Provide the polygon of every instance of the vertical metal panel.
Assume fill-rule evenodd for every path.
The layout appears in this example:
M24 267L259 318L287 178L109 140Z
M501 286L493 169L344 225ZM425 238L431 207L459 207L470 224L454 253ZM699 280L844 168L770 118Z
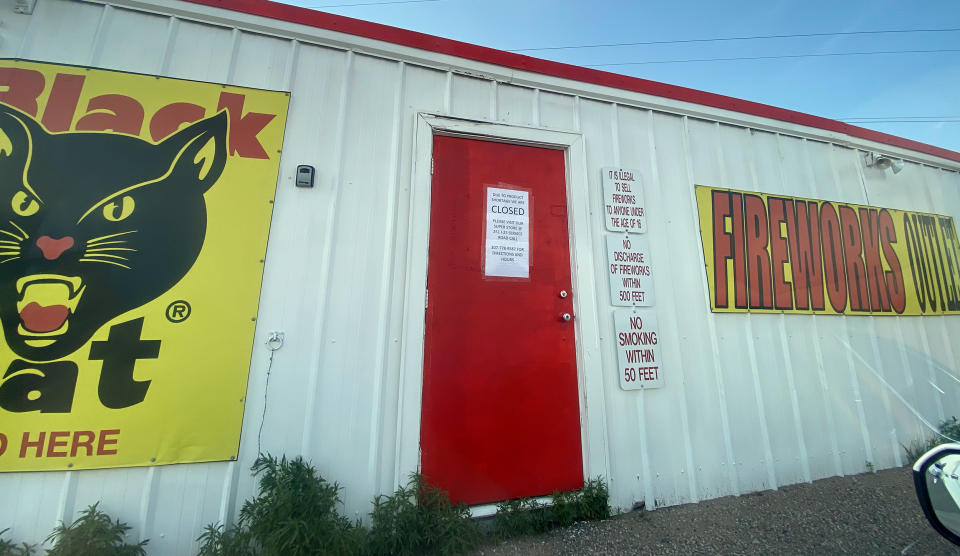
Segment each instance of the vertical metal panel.
M674 311L659 311L660 336L675 339L664 344L666 348L662 367L670 371L668 387L658 391L637 392L638 436L644 441L641 447L643 482L642 498L648 509L697 500L691 492L696 490L687 483L698 473L686 473L685 469L694 469L690 442L688 412L686 405L686 389L676 329L676 315ZM664 199L658 167L653 112L620 106L618 112L619 166L640 169L643 180L645 205L650 214L667 215L671 209ZM665 273L654 273L656 293L668 301L675 295L671 278ZM650 218L650 237L668 237L663 218Z
M489 80L457 75L453 75L451 82L451 99L450 112L462 117L491 120L495 118L495 110L491 109L493 105L493 89Z
M178 23L174 40L170 45L168 66L166 73L171 76L180 78L214 82L226 82L229 64L224 62L230 59L233 46L231 29L187 21L176 20Z
M571 197L587 200L590 226L577 232L576 244L592 246L594 261L605 261L600 168L616 164L641 170L644 180L667 387L645 393L618 389L609 292L603 264L576 269L601 286L577 294L591 297L599 309L600 360L604 370L583 375L581 386L598 394L584 424L586 459L610 481L612 504L624 510L641 499L651 508L756 490L903 462L898 446L926 433L919 418L933 424L960 411L959 350L951 342L960 332L959 317L843 317L791 315L724 315L710 313L693 185L701 184L948 214L960 219L960 174L908 160L899 175L863 167L861 149L646 110L638 99L636 106L454 74L446 70L384 59L224 26L87 3L41 0L32 16L15 16L0 48L3 55L292 91L251 366L239 461L136 469L0 475L0 489L12 503L0 508L0 520L18 540L40 541L59 520L70 520L84 507L101 499L105 510L135 525L134 535L151 538L151 554L190 554L204 524L233 519L240 503L254 492L256 483L247 470L259 451L307 456L325 477L343 484L344 511L351 517L365 517L373 495L390 491L416 468L419 435L420 371L411 368L423 339L409 333L423 313L420 292L409 295L408 278L426 269L425 221L413 220L415 161L418 113L426 112L582 133L587 189ZM318 168L314 189L293 188L292 176L297 163ZM272 360L262 341L271 330L286 332L286 342Z
M793 370L796 392L793 398L800 408L799 417L804 436L803 442L807 453L807 466L808 480L843 474L838 445L832 404L817 332L819 316L785 315L781 319L782 334L786 335L784 357L790 359ZM774 138L777 147L756 158L758 166L764 168L763 175L778 175L783 193L810 198L816 197L813 185L816 180L810 161L808 141L778 135Z
M90 58L99 27L108 10L102 6L73 2L66 0L50 0L37 3L26 33L16 51L16 55L25 58L43 61L54 61L60 63L81 65L89 63ZM56 40L49 39L56 36Z
M787 334L788 323L785 315L751 315L750 321L756 337L753 348L757 353L757 368L755 381L761 385L758 398L762 400L771 452L770 466L778 483L787 484L810 480L809 462L803 421L799 403L794 362L791 356ZM779 136L771 133L738 130L742 144L726 144L725 152L729 152L731 146L743 152L749 168L750 189L775 193L790 194L782 179L791 169L770 163L780 161L786 162ZM803 372L804 367L796 367Z
M145 14L122 9L105 10L105 16L99 33L95 37L94 54L88 63L93 66L140 73L154 73L159 72L166 45L170 18ZM139 46L131 48L134 44Z
M758 411L762 403L752 378L756 373L756 354L750 318L762 315L714 315L716 340L719 345L719 362L718 389L725 394L725 405L721 408L729 424L729 431L737 478L735 489L752 491L774 486L762 480L765 474L769 442L764 416ZM724 140L716 123L689 119L689 141L693 184L730 186L725 175L727 166L734 166L735 159L725 159L721 148ZM743 157L742 153L734 149L737 157Z
M392 156L390 127L396 106L394 94L382 94L401 86L394 63L358 55L351 68L350 93L347 100L343 155L341 160L340 193L333 233L334 239L330 253L332 270L325 294L328 298L323 317L325 323L320 364L319 396L314 414L308 417L321 424L322 437L314 441L318 462L343 484L345 505L350 514L364 515L368 510L370 486L366 482L366 462L375 455L369 453L369 435L373 434L371 406L375 383L378 323L381 316L379 308L388 301L382 297L382 261L393 245L385 245L388 201L391 197L390 185L394 183L390 174ZM330 426L334 423L350 424L346 426Z
M632 496L635 501L643 501L646 507L656 507L656 499L653 486L654 480L651 464L651 438L660 435L667 430L676 429L681 422L679 413L680 407L675 407L668 411L657 403L657 397L642 391L635 394L636 418L635 435L637 445L634 453L636 470L631 478L634 485ZM615 165L639 170L644 186L645 202L649 203L647 190L653 185L651 155L649 142L650 120L648 111L625 107L617 105L615 109L612 125L615 134L614 140L617 144Z
M534 123L533 112L535 91L529 88L506 85L499 85L497 89L497 120L518 125L530 125Z
M539 124L543 127L568 130L576 129L576 112L574 106L574 98L569 95L562 95L541 90L538 99Z
M609 470L607 474L612 481L611 506L627 509L636 501L637 484L636 472L631 473L631 468L638 467L635 440L629 436L632 426L615 425L612 421L621 420L626 423L637 423L637 407L618 393L618 383L615 376L607 374L603 376L586 376L587 388L599 389L603 391L605 423L588 423L588 435L602 442L592 441L589 447L593 452L603 449ZM602 191L599 168L606 165L616 147L610 128L615 109L608 103L578 99L576 112L579 132L584 136L589 201L592 207L600 207L602 203ZM601 310L598 324L601 349L600 356L604 370L616 368L612 314L602 309L609 306L609 291L602 287L595 292L575 292L576 295L594 295ZM590 241L598 261L606 261L603 216L598 209L592 213ZM606 280L605 265L593 268L595 284L604 284ZM598 459L598 455L590 455L588 459Z

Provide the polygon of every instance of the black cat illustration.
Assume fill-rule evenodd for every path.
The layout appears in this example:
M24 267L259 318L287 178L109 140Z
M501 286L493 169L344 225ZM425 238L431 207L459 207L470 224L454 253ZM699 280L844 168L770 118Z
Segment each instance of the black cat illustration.
M0 103L0 319L6 343L21 358L39 362L62 358L81 348L102 325L119 315L151 301L174 286L190 269L200 253L206 230L205 192L219 180L225 166L228 119L225 111L192 124L156 144L132 136L100 132L49 133L29 115Z

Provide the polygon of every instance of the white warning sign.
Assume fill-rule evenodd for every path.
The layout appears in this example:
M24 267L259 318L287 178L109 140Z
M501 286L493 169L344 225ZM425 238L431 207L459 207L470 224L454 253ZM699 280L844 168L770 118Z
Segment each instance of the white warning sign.
M606 237L611 294L611 304L615 306L654 306L654 298L652 268L650 257L649 243L648 238L624 235L610 235Z
M484 271L486 276L522 278L529 278L529 238L530 212L529 191L491 187L487 187L485 231L485 258Z
M614 319L617 349L619 383L622 389L627 390L657 388L663 386L662 370L660 366L660 356L658 330L655 311L651 309L627 309L614 311Z
M643 189L639 170L620 168L602 168L602 179L604 194L604 211L607 230L634 233L642 233L647 231L645 207L643 197Z

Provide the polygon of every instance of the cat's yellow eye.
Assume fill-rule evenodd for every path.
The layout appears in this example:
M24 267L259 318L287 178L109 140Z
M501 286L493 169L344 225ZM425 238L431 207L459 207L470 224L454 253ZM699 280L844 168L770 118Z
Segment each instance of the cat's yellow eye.
M114 201L105 205L103 209L103 215L106 220L114 222L123 220L133 213L135 204L134 200L131 196L127 195L122 197L119 201Z
M38 212L39 208L39 204L37 200L31 197L26 191L21 190L14 194L10 205L15 213L20 216L30 216Z

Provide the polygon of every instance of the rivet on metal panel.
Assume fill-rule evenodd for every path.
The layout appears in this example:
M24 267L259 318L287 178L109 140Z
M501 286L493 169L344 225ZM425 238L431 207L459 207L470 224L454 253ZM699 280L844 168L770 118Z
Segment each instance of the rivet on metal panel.
M275 203L274 202L273 198L272 200L271 198L268 202L271 204Z
M155 462L156 460L156 458L151 458L150 460L151 462Z
M68 468L72 468L73 467L73 463L68 463L67 466Z
M256 321L256 317L252 317L251 320L252 321Z
M264 259L260 259L259 261L260 263L264 263L265 261Z

